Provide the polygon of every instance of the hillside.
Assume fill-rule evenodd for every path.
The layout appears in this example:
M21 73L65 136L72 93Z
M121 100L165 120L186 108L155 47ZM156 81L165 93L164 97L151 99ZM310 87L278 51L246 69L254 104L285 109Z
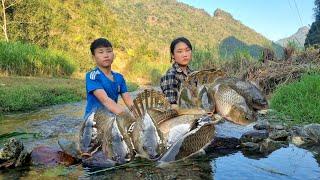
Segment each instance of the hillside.
M310 28L306 27L308 26L304 26L300 28L299 28L297 32L290 36L286 38L281 39L275 42L278 44L284 47L289 43L287 42L295 42L298 46L303 47L305 42L305 40L309 31Z
M117 0L111 1L93 0L89 1L83 0L74 0L70 1L60 0L30 0L23 1L7 9L9 37L11 41L22 41L36 44L46 48L60 50L71 56L78 65L80 73L92 68L93 64L90 57L89 48L90 43L96 38L101 37L106 37L112 41L117 57L115 63L115 69L125 74L130 79L134 81L139 81L145 79L153 81L150 77L157 78L170 66L169 61L169 45L172 39L178 36L185 36L189 38L195 47L195 52L205 50L209 52L213 58L220 58L221 53L219 49L220 43L231 37L236 39L247 46L260 47L264 46L273 47L270 41L264 37L235 19L228 13L218 9L212 16L203 10L194 8L188 5L171 0ZM0 39L4 39L3 34L0 34Z

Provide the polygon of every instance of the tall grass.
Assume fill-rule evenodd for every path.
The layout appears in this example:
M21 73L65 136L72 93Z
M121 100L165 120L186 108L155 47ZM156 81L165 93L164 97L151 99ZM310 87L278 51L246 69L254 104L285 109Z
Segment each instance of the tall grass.
M31 76L53 76L57 77L62 76L68 76L72 74L76 70L76 66L70 58L60 52L43 49L35 45L28 44L24 44L19 42L8 42L0 41L0 71L4 74L10 75Z
M316 123L320 123L320 73L314 73L310 74L307 74L302 77L300 81L287 85L283 85L276 90L271 99L271 108L275 110L279 116L286 117L291 120L288 124L295 124Z

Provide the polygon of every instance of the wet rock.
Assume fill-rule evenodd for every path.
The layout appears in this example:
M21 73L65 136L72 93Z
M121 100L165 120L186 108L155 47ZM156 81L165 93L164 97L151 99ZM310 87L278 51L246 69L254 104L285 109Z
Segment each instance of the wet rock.
M230 150L232 151L238 149L239 149L240 145L240 141L238 138L232 137L215 137L208 146L204 149L206 153L216 153L230 151Z
M284 130L287 128L283 125L276 124L274 125L270 125L270 130Z
M262 121L258 121L253 127L254 129L259 130L266 130L270 129L270 123L268 121L264 120Z
M276 141L287 141L288 137L290 134L290 133L285 130L281 130L277 131L271 131L269 134L269 138Z
M54 166L61 164L69 166L68 165L76 164L77 163L76 159L57 148L46 146L39 146L35 148L34 148L31 153L31 162L33 165L37 165Z
M244 151L256 152L256 153L261 151L259 151L260 149L260 145L258 143L248 142L243 142L245 143L241 143L241 147L242 147Z
M310 139L313 140L314 143L319 144L320 142L320 124L308 124L310 125L305 125L303 128L303 129Z
M296 126L292 127L290 131L291 135L291 142L296 145L299 146L311 146L320 144L320 124L309 124L302 127Z
M60 139L59 138L58 143L60 147L63 151L64 152L77 159L81 159L80 156L81 156L81 152L78 144L75 142L68 140L64 139Z
M21 167L27 165L29 165L31 157L30 156L31 154L24 149L20 154L17 160L16 159L15 167Z
M19 156L21 152L24 148L23 143L21 141L14 139L10 139L9 142L5 143L3 149L1 149L0 154L0 159L4 160L17 159Z
M249 142L257 143L262 141L267 138L268 138L269 133L265 130L251 130L253 131L249 131L245 133L241 136L240 140L242 143Z
M23 143L19 140L14 139L10 139L7 143L4 144L4 148L0 150L0 169L3 168L10 168L24 166L29 164L30 158L30 153L27 152L24 148L24 147Z
M259 148L260 153L264 154L265 155L269 154L274 151L278 149L283 147L287 147L288 145L289 144L285 141L275 141L271 139L267 138L269 139L264 140L260 145L260 150Z
M301 146L306 143L304 139L302 137L298 136L292 136L291 138L291 142L297 146Z

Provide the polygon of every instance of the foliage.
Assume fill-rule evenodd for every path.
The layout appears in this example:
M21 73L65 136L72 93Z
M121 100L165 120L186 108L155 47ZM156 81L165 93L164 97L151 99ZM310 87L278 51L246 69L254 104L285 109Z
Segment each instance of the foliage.
M76 70L76 66L70 58L60 52L56 51L50 51L39 47L35 45L28 44L24 44L19 42L12 42L8 43L0 40L0 72L10 75L33 76L68 76L72 74Z
M313 46L318 46L319 49L320 41L320 21L316 21L314 22L313 22L309 31L306 38L304 46L306 47Z
M217 53L215 49L215 48L207 46L206 47L201 49L196 47L194 47L193 52L193 59L190 64L191 68L195 70L205 69L210 68L216 67L217 66L217 62L213 59L215 59L214 54Z
M249 46L253 45L264 46L272 43L251 29L246 27L226 13L219 13L213 16L203 11L173 0L161 0L157 1L145 0L130 1L128 0L117 0L113 1L95 0L90 1L78 0L63 1L59 0L29 0L20 2L6 10L8 15L8 29L10 40L15 41L20 41L37 44L39 46L62 51L70 55L79 68L80 73L86 71L92 68L93 64L90 57L89 48L90 43L96 38L101 37L107 37L113 44L117 58L114 64L115 70L121 72L132 81L139 82L138 78L146 79L146 81L155 82L166 70L170 65L169 45L171 40L179 36L185 36L190 39L193 45L197 47L198 55L195 51L195 61L202 62L206 65L194 64L195 67L211 66L213 59L220 59L218 51L210 48L216 48L225 39L232 36L245 43ZM155 76L145 78L145 75L156 74ZM0 34L0 39L4 39L3 34ZM142 64L147 64L147 67L142 68Z
M315 13L316 21L320 21L320 0L315 0L315 3L314 3L316 7L314 9Z
M302 47L301 48L297 42L293 40L289 40L286 47L292 49L293 49L294 52L299 52L303 50Z
M314 7L315 15L315 22L313 22L309 31L306 38L304 46L307 47L317 45L319 49L320 39L320 0L315 0L315 9Z
M320 88L320 81L319 83L320 76L319 72L317 73L313 73L304 75L299 82L295 82L291 84L282 86L277 88L271 99L271 108L277 111L278 116L284 116L288 117L292 121L288 123L297 124L316 123L320 123L320 98L319 94Z

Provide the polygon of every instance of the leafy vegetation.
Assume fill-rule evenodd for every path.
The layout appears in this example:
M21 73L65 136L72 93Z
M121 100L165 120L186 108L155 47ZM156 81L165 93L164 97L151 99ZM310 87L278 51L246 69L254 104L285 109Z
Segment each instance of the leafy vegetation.
M315 45L319 47L320 43L320 0L315 0L315 9L314 7L315 15L315 22L313 22L309 31L306 38L304 46L307 47Z
M157 1L145 0L132 1L128 0L120 0L110 1L94 0L90 1L80 0L65 1L59 0L30 0L20 1L6 9L8 35L9 41L20 41L35 44L42 47L61 51L69 55L82 73L92 68L94 64L90 57L89 46L94 39L100 37L107 37L113 44L117 57L114 63L114 69L125 75L130 81L139 83L146 82L153 82L157 85L160 77L170 65L169 45L171 40L179 36L187 36L198 51L205 54L196 54L193 61L198 63L194 68L209 68L220 55L218 51L219 44L229 37L234 37L248 46L256 47L271 46L271 42L251 29L243 25L229 14L221 10L217 10L213 16L203 11L173 0L161 0ZM5 39L4 34L0 33L0 39ZM5 22L0 18L0 25ZM203 62L203 65L198 62Z
M320 94L319 96L320 88L320 83L319 81L320 77L320 73L314 73L310 74L307 74L303 76L299 82L295 82L291 84L282 86L276 89L276 90L272 97L271 101L271 108L276 110L278 116L283 117L288 120L288 124L304 124L313 122L314 123L320 123Z

